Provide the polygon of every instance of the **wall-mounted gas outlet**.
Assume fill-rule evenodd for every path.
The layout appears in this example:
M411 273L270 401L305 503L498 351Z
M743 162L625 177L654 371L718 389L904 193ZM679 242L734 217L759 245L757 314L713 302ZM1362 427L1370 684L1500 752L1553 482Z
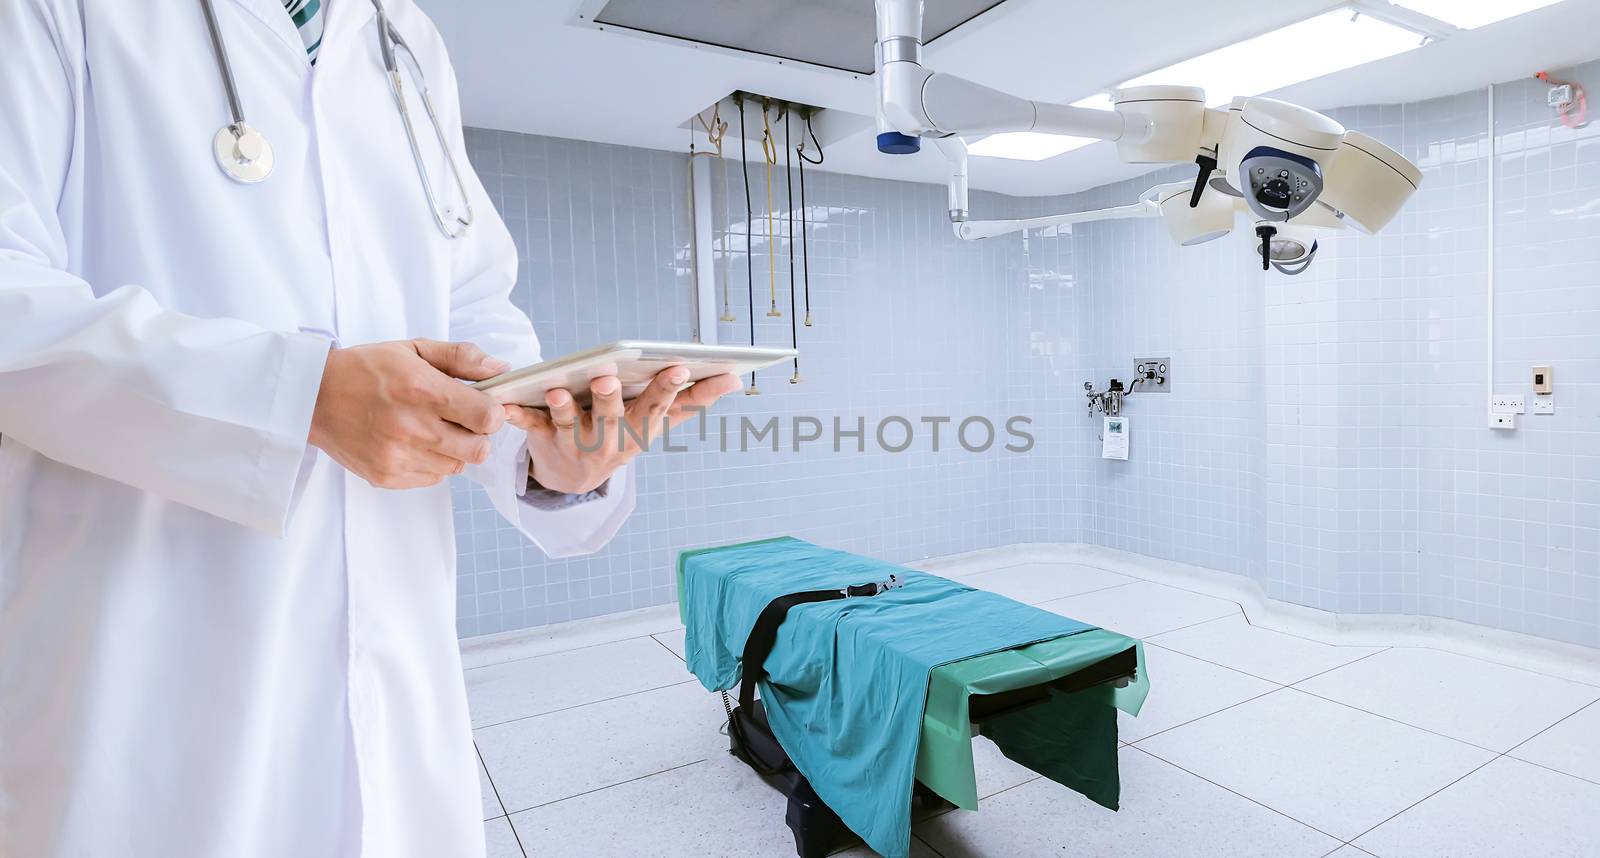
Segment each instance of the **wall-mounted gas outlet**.
M1490 411L1494 414L1504 415L1525 413L1524 397L1520 395L1496 394L1490 398Z
M1488 421L1489 428L1500 430L1514 430L1516 426L1514 414L1490 413Z
M1150 393L1167 392L1171 390L1170 367L1170 358L1137 358L1133 378L1136 386L1129 389L1135 393Z

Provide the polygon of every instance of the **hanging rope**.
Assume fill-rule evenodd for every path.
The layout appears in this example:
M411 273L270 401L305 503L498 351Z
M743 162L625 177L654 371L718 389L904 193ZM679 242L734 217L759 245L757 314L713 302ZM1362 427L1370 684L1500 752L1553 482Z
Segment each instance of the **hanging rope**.
M731 236L731 213L729 209L730 192L728 186L730 170L724 161L722 173L722 201L719 206L713 191L714 224L719 211L722 217L722 225L720 231L721 240L720 244L722 256L721 278L724 306L720 321L727 322L737 321L731 307L730 284L730 271L732 263Z
M808 163L815 165L821 165L825 160L825 153L822 146L818 140L812 125L812 111L807 109L804 118L807 134L817 151L817 156L814 160L804 154L805 147L805 138L803 138L800 147L801 158Z
M691 125L687 177L687 196L689 212L690 244L691 303L693 323L693 342L702 342L702 333L699 322L698 231L696 222L697 198L694 174L694 159L701 156L722 159L722 141L728 126L720 117L720 101L713 109L713 118L708 124L701 111L696 117L714 151L696 151L695 132ZM724 267L724 285L725 311L727 306L726 271ZM715 212L711 230L715 231ZM713 192L713 208L715 198Z
M698 231L696 221L696 200L694 175L696 151L694 142L694 131L690 128L691 142L686 169L689 236L689 258L691 310L691 318L693 322L693 332L692 341L698 343L703 341L699 325L698 300Z
M755 332L753 294L753 263L752 240L753 209L751 201L748 170L747 136L745 128L745 115L743 98L735 94L735 101L739 108L741 137L741 169L744 179L744 191L746 207L746 248L747 296L749 303L749 328L751 345L755 346ZM756 372L751 371L751 384L745 390L746 395L758 395Z
M723 154L722 144L729 126L727 122L720 117L720 100L713 108L713 116L709 124L705 119L702 112L697 114L697 119L700 125L707 135L708 141L715 151L717 157L721 158Z
M791 336L791 347L797 350L793 360L793 374L790 380L791 385L801 383L798 356L798 348L795 305L795 265L794 210L791 127L790 114L787 106L784 112L786 205L787 227L786 231L789 269L789 292Z
M761 142L765 164L766 192L767 197L766 214L768 252L769 257L770 303L767 317L781 317L776 302L776 279L772 179L773 168L778 162L775 138L772 133L769 114L769 102L764 100L762 109L763 117L763 137Z
M804 324L809 327L813 325L809 289L809 248L808 244L809 226L809 212L806 193L805 168L808 163L815 165L823 163L825 156L812 128L811 111L807 110L804 116L807 134L818 150L815 161L806 154L806 138L802 138L797 150L801 162L799 168L799 179L801 203L801 233L803 268L805 311Z

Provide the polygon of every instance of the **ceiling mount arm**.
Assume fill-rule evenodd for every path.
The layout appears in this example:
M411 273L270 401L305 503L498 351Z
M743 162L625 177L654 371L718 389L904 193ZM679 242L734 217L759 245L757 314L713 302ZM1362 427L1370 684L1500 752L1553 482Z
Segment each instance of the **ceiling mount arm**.
M949 74L931 71L921 64L922 0L875 0L877 16L877 75L879 87L880 150L901 155L917 150L913 138L926 138L1031 131L1136 143L1146 141L1152 134L1151 122L1140 116L1025 99Z

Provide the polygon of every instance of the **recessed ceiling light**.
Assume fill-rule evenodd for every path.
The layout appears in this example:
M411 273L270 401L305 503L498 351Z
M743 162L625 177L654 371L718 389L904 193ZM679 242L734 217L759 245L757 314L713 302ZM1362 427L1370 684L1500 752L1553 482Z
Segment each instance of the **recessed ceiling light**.
M1364 15L1355 14L1347 8L1319 15L1175 64L1122 83L1123 87L1157 84L1199 86L1205 88L1209 105L1218 106L1228 104L1233 97L1256 95L1405 52L1421 45L1419 33Z
M1395 0L1397 5L1428 15L1463 29L1472 29L1513 17L1554 4L1557 0Z
M1031 132L1014 132L990 135L969 145L969 154L984 157L994 157L1030 161L1040 161L1098 142L1093 138L1073 137Z

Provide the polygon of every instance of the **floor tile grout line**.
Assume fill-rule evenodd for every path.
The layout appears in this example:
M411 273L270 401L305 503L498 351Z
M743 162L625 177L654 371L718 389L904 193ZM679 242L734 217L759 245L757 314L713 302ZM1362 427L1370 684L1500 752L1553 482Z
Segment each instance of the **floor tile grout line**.
M657 771L637 776L613 783L597 787L577 793L537 804L507 814L507 818L513 816L592 794L692 766L708 762L709 757L676 765Z
M1130 745L1129 747L1188 774L1249 802L1318 833L1338 841L1342 845L1349 845L1349 841L1306 822L1249 796L1245 795L1174 762L1136 745Z
M649 636L653 640L668 651L673 656L686 665L686 659L671 649L668 645L653 634Z
M1393 647L1382 647L1371 653L1363 655L1343 664L1320 671L1311 675L1287 684L1286 687L1296 687L1299 683L1303 683L1332 672L1349 667L1369 658L1372 658L1390 650Z
M1591 708L1595 708L1600 713L1600 700L1596 700L1557 721L1504 752L1503 755L1520 762L1559 774L1569 776L1584 782L1600 786L1600 780L1595 779L1554 768L1548 765L1522 758L1515 755L1516 751L1563 723L1581 714Z
M1249 612L1241 606L1241 615L1247 627L1300 640L1306 642L1339 649L1349 648L1354 649L1383 649L1392 648L1392 645L1378 644L1359 644L1335 643L1257 624L1250 619ZM1210 623L1219 623L1232 618L1228 615L1207 622Z
M913 831L911 835L913 839L922 843L925 848L938 858L944 858L944 854L935 847L926 839L920 836Z
M562 707L550 710L472 727L474 732L517 722L573 710L602 703L611 702L638 695L680 686L692 683L696 680L692 677L685 680L624 693L614 696Z
M1033 777L983 796L979 797L981 811L981 802L989 800L1003 794L1043 779L1043 775L1035 773ZM923 824L955 812L962 809L953 805L919 820L913 820L913 826Z
M1046 605L1056 602L1062 601L1096 593L1100 593L1119 588L1130 586L1140 581L1135 580L1111 585L1080 593L1071 594L1044 600L1034 603L1027 603L1033 607L1042 608Z
M1139 582L1136 580L1112 584L1062 596L1057 596L1035 602L1023 602L1032 607L1041 607L1047 603L1080 597L1131 585ZM987 591L999 595L1004 595L992 590ZM1015 601L1021 602L1021 600L1013 599ZM1012 598L1008 596L1004 598Z
M503 800L483 758L481 752L474 739L474 752L482 768L485 778L489 783L491 789L494 793L496 802L503 814L493 820L486 820L485 824L491 821L504 820L513 833L513 837L523 858L527 858L526 849L522 844L515 826L511 821Z
M663 630L620 638L601 641L565 649L514 658L463 668L463 673L469 673L500 666L542 658L573 653L594 648L638 640L678 630L678 628L668 628ZM529 629L536 629L541 627L535 626ZM604 618L604 614L596 618Z
M1286 690L1287 686L1279 685L1260 693L1213 711L1195 717L1181 723L1170 726L1127 743L1130 746L1135 746L1139 743L1202 720L1273 694Z
M1286 683L1219 662L1163 644L1153 639L1144 639L1143 642L1150 646L1200 661L1208 664L1282 687L1292 687L1294 683ZM1346 667L1366 658L1379 654L1380 651L1355 657L1350 661L1317 672L1294 682L1303 682L1332 671Z
M1464 739L1446 734L1381 713L1372 711L1346 702L1294 686L1288 688L1318 699L1397 724L1424 732L1434 736L1497 755L1502 755L1509 752L1489 747Z
M1180 768L1184 768L1176 763L1159 756L1149 750L1139 746L1140 743L1144 741L1188 725L1228 710L1262 698L1279 691L1288 690L1297 691L1327 702L1344 707L1348 709L1370 715L1407 727L1419 730L1439 738L1465 745L1472 748L1493 754L1494 756L1482 764L1441 788L1410 805L1398 812L1396 816L1415 806L1430 797L1447 788L1462 779L1502 757L1507 757L1558 774L1564 775L1584 782L1600 784L1600 782L1591 781L1579 775L1575 775L1525 760L1517 757L1511 756L1511 751L1522 745L1520 744L1507 751L1497 751L1493 748L1489 748L1451 736L1444 734L1413 724L1408 723L1397 719L1357 707L1344 702L1325 697L1293 686L1280 686L1280 687L1248 699L1198 717L1151 734L1128 744L1129 747L1133 747L1149 755ZM1577 712L1580 712L1587 708L1600 702L1600 700L1587 705ZM1347 845L1355 846L1354 839L1343 842ZM1356 837L1358 838L1368 833L1373 829L1369 828ZM1392 816L1377 824L1380 826L1395 817ZM1561 719L1563 721L1577 714L1576 711ZM1553 728L1556 724L1551 724L1546 730ZM1377 654L1375 653L1362 657L1367 658ZM1204 777L1196 774L1197 777ZM1183 771L1189 771L1187 768ZM1374 829L1379 826L1373 826Z
M1433 791L1365 830L1348 841L1348 845L1361 849L1355 842L1412 809L1440 794L1496 761L1506 756L1506 753L1498 753L1494 757L1475 767L1453 780Z
M482 756L482 752L477 746L476 739L473 744L475 757L483 768L485 779L489 781L490 787L494 794L495 801L502 812L499 818L507 815L507 813L504 802L500 795L497 787L494 783L492 775L488 771L488 767Z

